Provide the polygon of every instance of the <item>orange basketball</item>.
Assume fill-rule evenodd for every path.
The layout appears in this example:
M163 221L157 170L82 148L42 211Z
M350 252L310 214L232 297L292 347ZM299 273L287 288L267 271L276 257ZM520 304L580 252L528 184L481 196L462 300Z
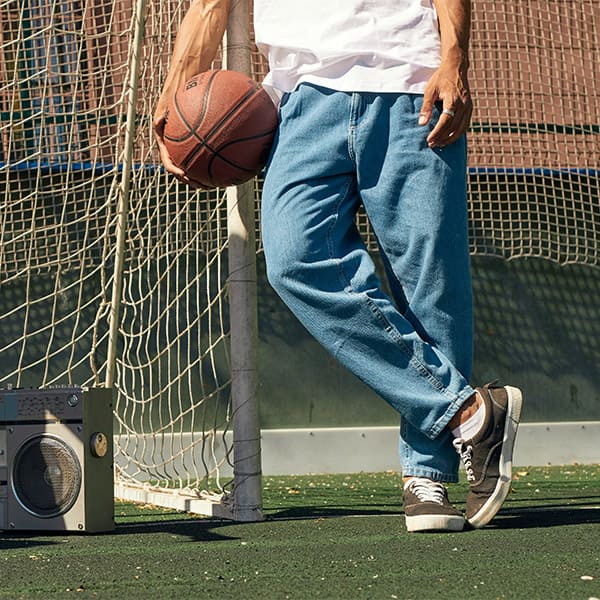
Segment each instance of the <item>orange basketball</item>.
M164 138L167 149L174 164L183 169L190 180L205 188L222 187L247 181L256 175L266 163L277 126L277 110L269 96L259 84L247 76L238 72L225 70L214 70L199 74L187 81L176 93L170 104L165 120Z

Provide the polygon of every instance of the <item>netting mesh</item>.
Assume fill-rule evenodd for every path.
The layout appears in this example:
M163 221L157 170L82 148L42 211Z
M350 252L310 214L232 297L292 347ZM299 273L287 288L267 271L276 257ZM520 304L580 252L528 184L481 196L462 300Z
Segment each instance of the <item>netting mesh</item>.
M600 144L599 139L600 107L598 82L600 77L600 4L595 0L560 1L552 0L534 0L526 2L476 2L472 38L472 82L475 100L475 108L469 141L470 161L470 179L471 246L473 253L505 257L544 257L564 264L574 262L597 265L599 260L597 231L600 224L600 209L598 205Z
M115 366L117 449L120 478L149 480L165 487L198 486L228 461L229 395L226 210L223 190L194 194L163 173L151 132L152 112L163 82L176 30L189 2L147 0L142 53L133 52L136 7L131 0L6 0L1 3L0 62L0 384L32 386L66 383L103 384L106 378L112 293L116 281L122 282ZM474 3L471 80L476 103L469 145L470 232L472 253L509 258L533 256L598 266L598 177L600 104L596 82L600 79L599 4L596 0L519 2L483 0ZM118 204L126 178L130 178L123 263L117 260ZM136 122L126 123L131 70L140 70ZM136 127L132 155L124 156L127 127ZM265 62L254 52L251 63L258 80L265 74ZM365 219L360 224L371 242Z
M115 366L117 455L118 479L151 481L165 487L204 487L207 478L217 477L229 458L229 371L227 351L228 321L226 295L226 211L224 190L196 194L165 175L158 163L151 127L151 117L172 48L174 32L187 7L185 3L147 3L145 37L139 62L134 62L135 9L133 2L31 2L23 0L3 4L0 55L0 99L2 114L0 154L1 218L0 271L1 384L28 386L73 383L103 385L106 379L112 291L118 277L122 282ZM133 69L139 69L139 89L132 156L124 157L129 79ZM125 178L129 178L124 259L119 271L117 256L117 225L120 194ZM129 173L123 172L127 157L133 166Z

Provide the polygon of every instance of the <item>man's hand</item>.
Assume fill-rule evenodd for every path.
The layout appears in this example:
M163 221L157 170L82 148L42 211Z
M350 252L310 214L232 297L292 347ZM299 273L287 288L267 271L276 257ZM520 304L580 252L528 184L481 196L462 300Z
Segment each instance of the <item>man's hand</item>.
M153 128L157 144L159 149L161 160L167 171L179 178L183 178L185 176L183 170L174 165L164 142L164 135L165 119L168 105L168 101L164 92L157 104L153 120Z
M169 103L169 93L166 89L159 99L154 115L153 122L153 128L160 155L161 160L167 172L172 174L181 181L194 188L199 188L199 185L188 178L183 170L174 164L169 154L164 141L164 135L165 119Z
M430 79L425 90L423 105L419 117L419 125L425 125L430 121L434 105L438 101L443 102L443 110L438 121L427 138L428 145L432 148L445 146L457 140L468 128L473 108L467 77L466 69L453 64L443 63Z

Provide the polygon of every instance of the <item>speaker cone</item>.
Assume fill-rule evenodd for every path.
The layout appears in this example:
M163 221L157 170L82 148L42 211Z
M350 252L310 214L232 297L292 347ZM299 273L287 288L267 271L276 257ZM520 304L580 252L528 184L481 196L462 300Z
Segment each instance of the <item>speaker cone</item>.
M82 477L81 465L73 449L59 438L48 435L41 435L29 439L19 448L13 463L13 486L16 498L25 509L34 515L43 518L55 517L65 513L72 507L78 496L81 487Z

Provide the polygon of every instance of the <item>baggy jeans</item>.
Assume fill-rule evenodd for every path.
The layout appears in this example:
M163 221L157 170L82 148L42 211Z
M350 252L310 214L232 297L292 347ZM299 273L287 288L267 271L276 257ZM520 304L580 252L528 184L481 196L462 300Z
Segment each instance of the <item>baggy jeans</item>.
M400 458L403 474L456 482L459 464L447 423L474 390L468 385L473 355L473 314L467 226L466 185L466 143L464 136L444 148L429 149L425 139L440 115L436 107L430 126L418 126L418 115L424 98L420 95L340 92L305 83L282 99L278 132L269 158L262 197L262 236L269 283L306 328L331 354L389 403L401 415ZM356 227L356 213L362 203L377 241L392 295L384 293L373 261Z

